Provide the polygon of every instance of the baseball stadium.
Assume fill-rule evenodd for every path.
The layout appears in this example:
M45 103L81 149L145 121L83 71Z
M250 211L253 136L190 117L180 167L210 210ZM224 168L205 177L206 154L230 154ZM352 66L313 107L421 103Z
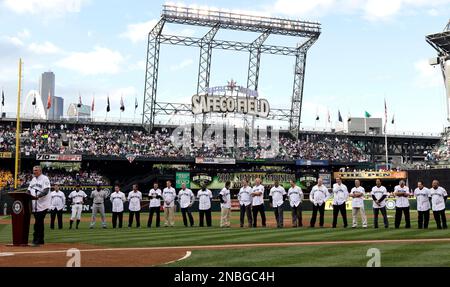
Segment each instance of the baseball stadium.
M446 120L440 133L420 129L412 132L394 131L394 108L387 99L379 96L379 116L365 111L361 117L345 115L341 107L332 117L313 110L315 127L307 127L304 122L311 109L307 102L309 96L307 71L317 64L308 56L327 34L327 24L271 15L165 3L154 21L146 24L146 45L141 54L145 61L139 95L120 96L119 120L110 115L114 108L112 96L105 94L104 103L83 104L90 95L78 94L65 115L61 113L62 98L55 96L55 76L52 71L41 74L39 89L24 93L23 86L32 68L19 59L15 69L17 93L2 91L2 109L0 126L0 267L48 266L53 267L312 267L406 267L415 266L450 267L450 233L447 226L450 204L446 190L450 190L450 21L442 32L430 33L412 41L429 46L430 65L440 72L439 88L446 92L435 97L445 101ZM196 75L181 74L171 80L173 86L186 77L191 83L177 101L172 101L158 84L168 77L163 50L175 48L195 50ZM244 54L247 60L238 67L222 63L221 70L245 70L245 79L231 77L223 82L214 77L216 59L225 49L228 53ZM265 69L290 79L287 93L267 98L262 88L270 78L262 76ZM265 58L272 55L291 62L283 72L264 65ZM5 98L15 104L4 112ZM427 113L442 111L437 107L427 107ZM198 37L185 31L201 29ZM101 108L101 116L96 117L93 112ZM273 37L292 40L269 41ZM327 127L316 127L324 119ZM134 118L121 117L130 111ZM409 116L419 117L414 110Z

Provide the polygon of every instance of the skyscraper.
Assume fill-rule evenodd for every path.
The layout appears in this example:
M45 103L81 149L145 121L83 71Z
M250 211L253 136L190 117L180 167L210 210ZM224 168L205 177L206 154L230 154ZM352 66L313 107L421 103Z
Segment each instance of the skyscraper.
M55 97L55 74L50 71L49 72L45 72L41 75L39 83L40 87L39 88L40 95L43 103L45 103L45 110L47 115L47 119L52 120L56 119L60 119L63 115L63 99L59 97ZM52 106L49 110L46 109L46 105L48 98L49 94L50 94Z

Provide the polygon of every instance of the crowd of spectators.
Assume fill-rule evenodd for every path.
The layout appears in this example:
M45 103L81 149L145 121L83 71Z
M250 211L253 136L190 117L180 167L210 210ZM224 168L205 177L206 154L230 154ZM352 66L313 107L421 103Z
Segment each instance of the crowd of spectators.
M103 185L108 185L110 184L109 180L105 177L101 175L96 171L84 171L70 172L63 170L49 170L45 171L45 175L49 177L51 183L56 183L62 185L75 185L79 183L84 186L94 186L98 184ZM32 170L20 173L19 178L23 184L28 185L32 178Z
M0 189L4 187L12 184L13 182L13 176L11 172L12 171L0 169Z
M165 128L159 129L151 133L147 133L138 127L130 128L107 127L87 125L68 128L64 125L37 125L30 129L23 129L21 136L21 151L27 155L31 155L39 153L66 154L77 154L99 156L125 156L131 154L137 156L163 158L185 158L204 157L250 159L263 159L267 158L285 160L297 159L318 160L326 160L342 162L361 162L368 161L368 156L348 139L327 137L303 139L296 140L288 135L280 135L279 145L276 149L259 145L253 146L235 141L235 147L220 146L215 142L202 142L198 145L199 139L193 138L190 145L178 146L172 141L171 131ZM11 126L0 126L0 151L12 151L15 147L15 128Z
M443 163L449 163L450 161L450 128L443 136L440 142L433 151L427 152L425 156L425 158L427 161Z
M365 162L369 160L368 155L346 138L337 138L323 137L319 139L311 139L307 140L301 139L297 140L293 140L287 137L281 137L280 139L281 145L284 150L285 156L289 158L305 159L328 160L338 162Z

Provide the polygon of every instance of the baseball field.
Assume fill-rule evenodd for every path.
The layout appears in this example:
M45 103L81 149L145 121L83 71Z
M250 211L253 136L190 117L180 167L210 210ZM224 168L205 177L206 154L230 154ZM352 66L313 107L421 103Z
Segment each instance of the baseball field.
M340 218L337 229L331 229L331 211L326 211L325 228L291 228L289 211L285 213L285 229L276 229L272 212L267 212L268 227L255 229L239 228L239 213L232 212L232 227L224 229L219 227L219 213L213 213L213 228L184 227L181 220L181 214L176 212L176 227L156 228L127 228L127 214L124 214L124 229L112 229L108 216L108 229L101 229L98 221L95 229L89 229L89 214L84 214L79 229L68 230L68 214L64 218L64 230L49 230L49 215L46 219L46 245L39 247L10 247L6 245L12 241L10 217L0 217L0 266L65 266L71 255L68 249L75 248L80 251L81 266L237 266L355 266L364 267L372 257L367 255L370 248L377 248L380 253L380 265L384 267L393 266L450 266L450 230L436 230L436 225L431 215L429 230L417 229L417 211L411 211L411 229L394 229L393 224L394 211L389 211L390 227L376 229L372 227L372 213L368 211L369 228L344 229ZM304 212L303 224L307 227L310 217L310 212ZM141 224L145 227L148 214L142 213Z

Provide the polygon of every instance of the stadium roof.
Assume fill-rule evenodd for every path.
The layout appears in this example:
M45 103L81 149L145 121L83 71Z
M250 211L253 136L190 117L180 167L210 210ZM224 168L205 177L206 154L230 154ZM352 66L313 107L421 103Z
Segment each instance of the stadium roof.
M434 34L427 35L426 38L427 42L437 50L441 55L445 55L449 56L450 54L450 21L449 21L443 32Z
M240 14L227 11L198 9L172 5L163 5L162 17L169 23L173 23L212 27L218 25L224 29L229 29L254 32L263 32L270 30L270 34L275 34L295 36L306 37L318 37L321 31L319 22L314 22L294 20L279 18Z

